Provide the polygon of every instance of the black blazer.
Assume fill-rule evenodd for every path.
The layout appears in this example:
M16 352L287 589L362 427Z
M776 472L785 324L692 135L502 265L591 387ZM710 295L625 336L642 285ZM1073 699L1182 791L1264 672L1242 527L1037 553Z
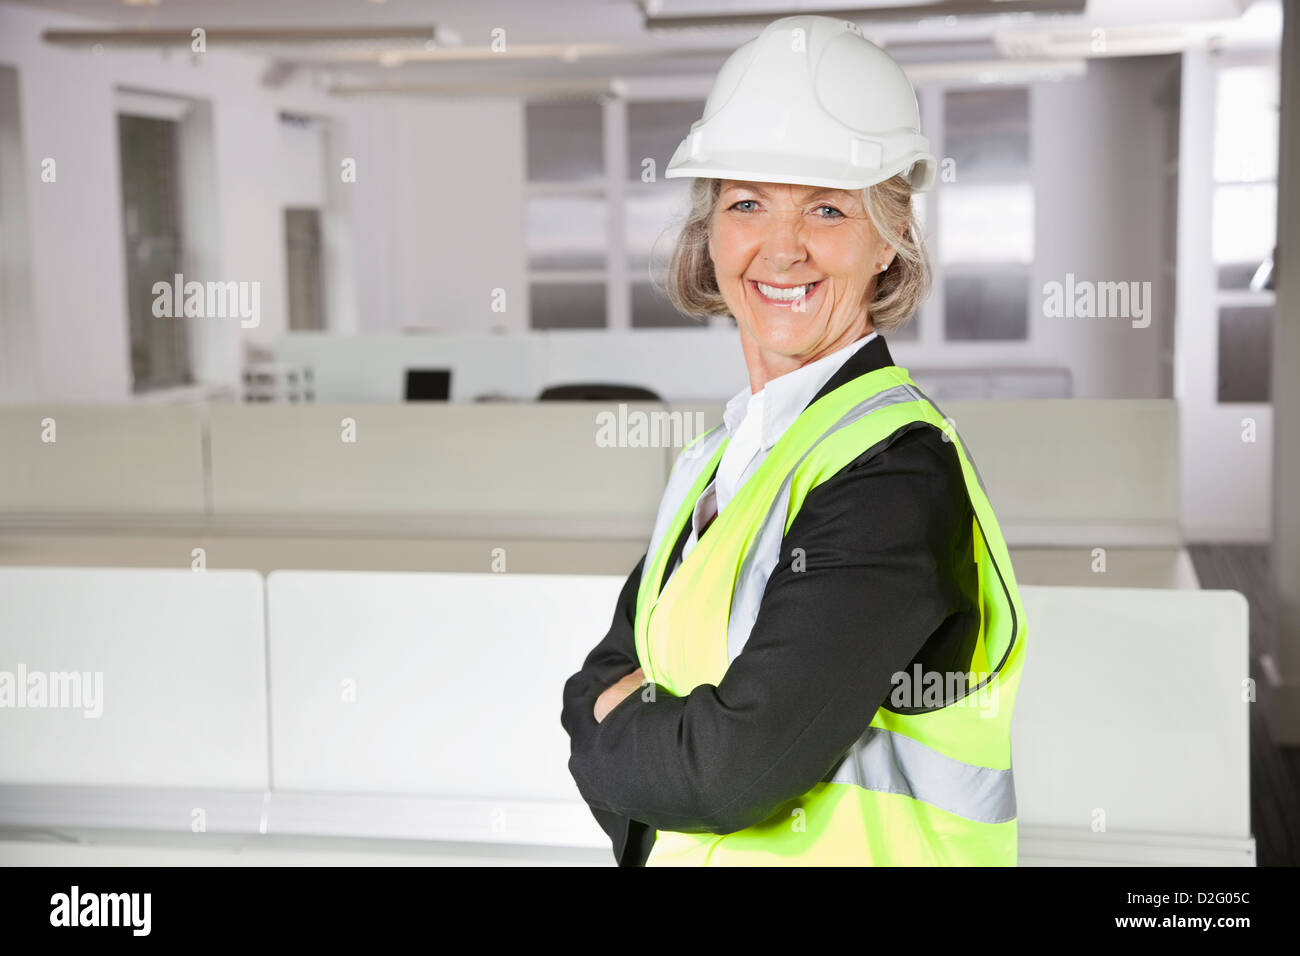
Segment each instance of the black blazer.
M830 776L891 693L894 674L919 664L928 671L969 671L979 628L978 585L972 535L974 516L955 447L928 423L909 423L882 440L810 492L782 542L780 558L768 581L753 631L719 685L702 685L680 698L658 684L652 700L633 692L598 724L591 713L599 693L639 666L632 629L644 554L622 587L610 629L564 686L561 721L571 740L570 772L599 824L610 837L618 866L644 866L657 828L686 832L731 833L765 820L784 804ZM884 339L878 336L851 356L811 401L855 378L893 363ZM674 569L691 529L687 522L667 566ZM804 569L792 571L794 548L804 549Z

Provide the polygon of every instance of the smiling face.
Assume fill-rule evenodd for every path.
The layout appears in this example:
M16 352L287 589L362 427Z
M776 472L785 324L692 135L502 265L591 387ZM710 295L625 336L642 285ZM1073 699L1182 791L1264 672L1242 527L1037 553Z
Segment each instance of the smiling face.
M853 342L872 331L867 305L875 291L876 275L893 260L894 252L872 226L858 191L794 185L723 180L711 227L709 248L720 293L739 326L753 391L758 391L768 381Z

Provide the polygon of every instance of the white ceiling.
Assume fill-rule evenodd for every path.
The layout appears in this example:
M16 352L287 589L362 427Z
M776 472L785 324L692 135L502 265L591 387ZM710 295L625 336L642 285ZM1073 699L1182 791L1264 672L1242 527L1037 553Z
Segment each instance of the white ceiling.
M1023 26L1056 24L1117 26L1126 24L1187 22L1235 18L1251 0L1087 0L1084 16L1002 14L944 18L949 9L1015 10L1034 5L1085 6L1084 0L383 0L189 0L3 0L41 9L67 13L106 25L135 28L244 27L346 27L432 24L456 29L468 42L487 37L493 27L502 27L526 42L625 41L646 36L647 8L659 20L708 15L756 15L761 21L804 11L858 11L907 6L931 12L929 17L908 17L901 22L886 17L856 16L856 21L890 35L941 37L988 30L1019 21ZM751 25L737 28L752 35L758 29Z
M303 66L329 66L333 76L354 82L455 83L484 78L712 75L735 46L757 34L763 22L803 10L851 10L868 35L903 63L944 63L1021 56L1031 58L1077 56L1096 27L1106 30L1116 53L1166 52L1216 36L1274 45L1280 22L1280 0L1203 0L1088 0L1084 13L1018 12L1028 0L959 0L957 7L995 12L950 16L954 0L525 0L219 0L158 0L153 4L115 0L0 0L78 18L62 25L69 29L208 29L287 29L424 27L437 32L438 44L419 41L276 45L257 49L272 59ZM647 9L656 23L709 15L750 15L738 25L685 29L647 29ZM928 15L901 19L862 15L863 9L907 3L926 10ZM508 56L490 48L494 30L505 30ZM1047 6L1080 0L1036 0Z

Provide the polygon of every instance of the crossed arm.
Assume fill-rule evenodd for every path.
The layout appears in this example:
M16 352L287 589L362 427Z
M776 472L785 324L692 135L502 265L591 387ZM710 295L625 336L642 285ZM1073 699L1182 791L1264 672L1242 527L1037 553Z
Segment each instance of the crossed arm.
M653 695L632 692L642 686L633 638L635 603L644 556L624 584L610 631L565 685L562 722L571 739L570 772L597 819L618 843L631 819L665 831L729 833L756 824L830 775L890 693L894 674L922 657L928 667L966 668L973 650L979 618L972 541L972 512L955 449L931 426L904 427L810 492L784 540L748 641L718 685L701 684L679 698L657 684ZM794 570L794 549L803 549L802 569Z

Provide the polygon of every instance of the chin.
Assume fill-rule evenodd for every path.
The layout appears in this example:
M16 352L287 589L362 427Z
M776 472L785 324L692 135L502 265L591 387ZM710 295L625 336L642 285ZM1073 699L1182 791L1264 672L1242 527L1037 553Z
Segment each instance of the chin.
M797 355L808 349L817 339L823 329L807 325L808 315L762 321L752 327L753 338L766 350L787 355Z

